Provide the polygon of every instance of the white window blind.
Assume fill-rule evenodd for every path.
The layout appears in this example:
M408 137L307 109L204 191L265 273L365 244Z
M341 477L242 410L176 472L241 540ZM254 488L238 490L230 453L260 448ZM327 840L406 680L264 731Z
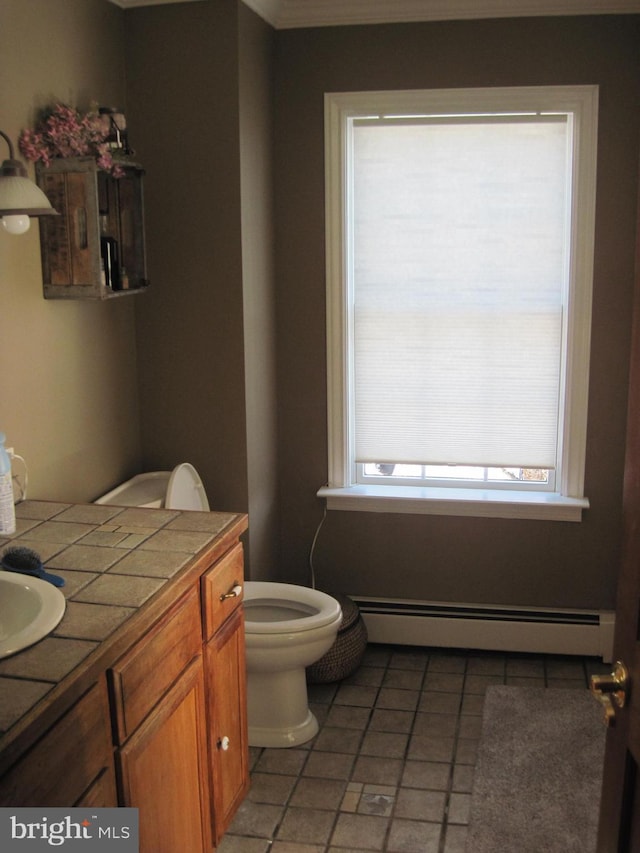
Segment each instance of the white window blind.
M563 310L569 279L572 125L570 116L503 116L391 119L354 119L351 127L352 249L348 262L352 308L352 396L355 461L556 468L563 375Z

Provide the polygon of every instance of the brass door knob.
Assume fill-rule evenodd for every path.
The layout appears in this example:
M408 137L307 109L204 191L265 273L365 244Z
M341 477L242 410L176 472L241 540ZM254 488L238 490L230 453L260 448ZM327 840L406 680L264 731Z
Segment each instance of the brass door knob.
M607 726L615 726L616 709L624 708L629 689L630 681L628 669L622 661L616 661L612 674L606 675L592 675L590 679L590 689L595 698L602 704L604 711L604 721Z

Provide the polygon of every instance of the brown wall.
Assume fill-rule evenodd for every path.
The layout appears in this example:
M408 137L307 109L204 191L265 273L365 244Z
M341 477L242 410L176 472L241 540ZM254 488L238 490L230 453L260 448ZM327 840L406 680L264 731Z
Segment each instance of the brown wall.
M250 527L249 533L251 578L266 579L277 571L277 412L273 187L273 70L274 34L271 28L245 5L239 3L239 72L243 293L247 427L247 468Z
M249 509L259 537L252 575L306 583L309 547L323 510L315 492L326 480L323 91L372 88L598 83L601 102L591 388L586 481L591 507L580 524L330 512L322 530L314 563L320 583L352 594L585 607L612 606L618 557L637 173L640 40L639 17L554 18L272 31L236 0L182 3L123 11L104 0L3 0L0 15L0 78L11 81L0 103L0 127L14 138L33 121L36 108L60 99L86 107L91 99L126 107L133 144L147 169L146 198L150 292L105 304L45 301L42 297L37 229L18 239L0 233L0 359L3 369L0 427L29 463L32 497L88 501L131 473L190 459L201 471L214 508ZM270 158L273 144L276 194L276 275L271 261ZM276 513L280 513L280 560L275 558ZM279 501L274 503L277 420ZM273 377L274 340L277 345L278 373Z
M237 7L235 0L214 3L197 2L136 8L126 13L127 49L126 58L129 118L139 155L147 170L146 197L150 298L136 306L144 467L169 467L183 460L193 462L203 478L212 507L241 511L248 509L241 235Z
M140 450L133 298L112 300L106 303L43 300L38 225L36 220L26 234L15 238L0 228L0 366L0 429L7 434L7 441L29 464L29 497L69 501L90 501L140 468ZM16 144L21 129L32 127L40 109L61 100L84 111L94 102L125 107L124 42L124 12L104 0L4 0L0 4L0 127ZM8 157L7 145L0 139L1 159Z
M586 487L591 506L582 523L566 523L329 511L320 535L314 561L319 586L357 595L542 606L613 607L618 562L639 139L640 17L495 20L278 31L276 86L276 190L280 443L279 447L282 574L294 582L307 582L309 549L323 510L315 491L327 480L324 245L323 92L382 89L567 84L599 84L600 107L594 297Z
M252 577L276 572L276 421L272 182L272 29L238 0L218 0L138 8L126 12L128 117L146 173L148 261L152 292L136 306L144 469L168 468L183 460L191 461L201 473L212 509L250 512L251 522L247 543Z

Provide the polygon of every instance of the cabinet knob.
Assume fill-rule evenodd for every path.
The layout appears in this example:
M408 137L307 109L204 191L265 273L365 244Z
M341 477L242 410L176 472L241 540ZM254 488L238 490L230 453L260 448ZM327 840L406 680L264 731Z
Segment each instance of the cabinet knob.
M217 744L217 748L223 751L227 751L230 746L230 742L229 737L225 736L218 739Z
M230 591L227 592L220 595L220 601L224 601L231 598L239 597L242 593L242 586L239 584L235 584Z

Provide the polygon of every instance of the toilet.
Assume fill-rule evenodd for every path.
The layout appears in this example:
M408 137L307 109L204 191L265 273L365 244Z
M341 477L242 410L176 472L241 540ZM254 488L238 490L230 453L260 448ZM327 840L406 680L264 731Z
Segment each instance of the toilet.
M244 597L249 745L265 747L292 747L310 740L318 731L318 722L308 706L306 667L318 661L334 644L343 617L339 602L327 594L313 589L286 583L247 581L244 587ZM94 503L133 507L209 511L209 503L200 477L191 463L182 463L170 471L156 471L137 475L97 499Z
M178 465L171 471L158 471L139 474L121 484L95 501L96 504L107 504L123 506L204 511L211 510L201 478L192 464L184 462Z
M244 597L248 708L248 738L250 747L291 747L304 743L314 737L319 728L317 720L308 705L306 667L316 662L329 650L335 641L342 617L341 605L332 597L315 589L284 583L247 581L245 585Z

